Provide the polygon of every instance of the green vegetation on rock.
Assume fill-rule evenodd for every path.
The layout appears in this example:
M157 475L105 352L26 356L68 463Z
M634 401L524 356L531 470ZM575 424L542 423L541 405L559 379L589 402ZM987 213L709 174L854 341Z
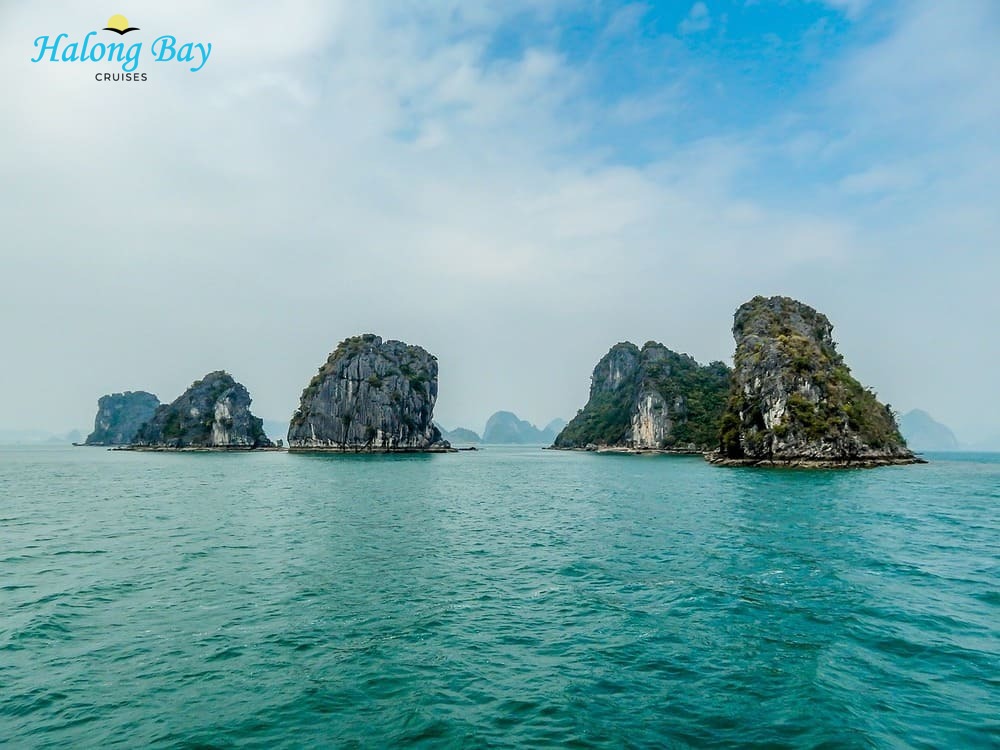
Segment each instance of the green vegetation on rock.
M724 363L716 362L703 366L688 355L675 353L657 342L648 342L640 349L629 341L614 345L594 369L589 402L561 432L555 442L555 447L578 448L590 445L647 449L705 450L716 445L729 386L730 370Z
M174 449L197 448L217 448L246 449L272 447L265 433L262 420L250 412L251 398L246 388L225 371L216 371L195 382L172 403L159 406L151 418L138 431L133 442L136 446Z
M891 407L881 404L874 393L860 384L852 375L832 340L832 326L826 316L788 297L756 297L736 311L733 331L737 343L732 384L720 435L720 454L727 459L848 461L853 459L911 457L897 426Z

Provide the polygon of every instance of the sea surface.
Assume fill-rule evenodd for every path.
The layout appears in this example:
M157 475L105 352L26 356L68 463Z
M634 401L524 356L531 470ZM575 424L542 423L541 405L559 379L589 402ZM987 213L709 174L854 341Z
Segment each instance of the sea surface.
M126 453L84 448L0 448L0 746L6 748L597 747L1000 748L1000 455L933 455L930 465L844 471L723 469L691 457L598 455L498 447L453 455L351 456Z

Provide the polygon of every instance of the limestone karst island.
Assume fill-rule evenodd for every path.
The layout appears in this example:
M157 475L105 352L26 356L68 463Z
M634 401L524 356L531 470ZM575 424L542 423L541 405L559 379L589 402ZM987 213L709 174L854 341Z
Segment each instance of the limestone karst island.
M905 445L892 411L854 379L832 340L832 326L826 316L789 297L756 297L736 310L733 331L737 343L733 370L719 362L703 365L652 341L639 348L628 342L615 345L594 369L589 401L556 439L555 448L642 452L700 452L717 465L769 466L858 467L921 462Z
M832 340L833 327L827 317L808 306L787 297L755 298L736 310L733 328L736 345L733 376L721 429L719 450L710 456L711 462L729 465L778 464L812 466L873 466L919 462L901 436L894 413L854 378Z
M659 343L648 342L641 349L629 341L615 345L598 363L593 372L590 397L586 405L557 436L554 445L558 448L653 450L699 453L714 449L718 445L719 431L731 375L730 368L719 362L703 366L687 355L677 354Z
M789 297L756 297L736 310L733 328L736 346L732 369L722 362L702 364L655 341L639 347L629 342L616 343L594 368L588 402L568 424L554 423L542 431L507 412L496 412L486 425L485 442L552 442L552 448L603 452L703 454L712 464L727 466L867 467L922 462L907 448L892 411L852 376L832 337L832 325L825 315ZM343 339L307 384L288 428L289 452L450 452L454 450L433 419L438 390L438 359L419 346L366 334ZM155 396L140 390L101 397L93 431L85 444L124 446L139 450L248 450L281 448L264 433L262 420L251 413L249 392L224 371L207 374L169 405L159 405Z
M160 403L155 395L144 391L130 392L103 395L99 400L94 429L86 439L85 444L95 446L121 446L133 443L140 428L151 419Z
M436 358L420 347L393 340L385 341L372 333L343 340L302 392L299 407L292 418L288 435L289 451L366 451L399 452L419 451L442 452L451 450L450 444L442 438L440 430L433 422L433 411L438 391L438 364Z
M251 398L246 388L225 371L215 371L194 383L172 403L158 406L151 419L139 428L131 442L131 447L138 449L170 450L248 450L274 447L264 432L262 420L250 412Z

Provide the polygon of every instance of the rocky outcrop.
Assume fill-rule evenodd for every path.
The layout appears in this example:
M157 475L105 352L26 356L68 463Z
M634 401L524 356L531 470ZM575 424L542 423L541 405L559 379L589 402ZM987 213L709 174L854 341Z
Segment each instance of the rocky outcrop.
M288 436L289 449L295 451L443 451L451 449L433 422L433 410L438 390L438 366L436 358L420 347L393 340L383 342L379 336L367 334L347 339L340 344L303 391L298 409L292 418Z
M217 449L240 450L274 447L264 432L261 419L250 413L251 398L246 388L225 371L215 371L194 383L171 404L159 406L150 420L139 429L132 447L166 449Z
M160 403L156 395L143 391L134 392L128 391L123 393L116 393L103 396L99 399L97 412L94 423L94 430L85 440L85 445L98 446L116 446L127 445L133 442L140 428L151 419Z
M615 344L594 369L588 403L555 439L554 448L575 448L686 451L705 451L717 445L719 429L729 387L730 371L721 361L702 366L688 355L676 353L656 342L648 342L641 349L630 342Z
M472 430L461 427L456 428L450 431L445 430L438 425L443 438L453 445L475 445L480 444L482 440L478 433Z
M483 434L483 442L489 444L507 444L546 445L551 444L557 433L540 429L509 411L500 411L495 413L488 419Z
M868 466L917 461L901 436L891 408L880 403L873 392L863 387L851 374L832 338L832 326L828 318L807 305L786 297L756 297L736 310L733 331L736 340L735 369L720 440L720 451L709 457L714 463L831 466Z

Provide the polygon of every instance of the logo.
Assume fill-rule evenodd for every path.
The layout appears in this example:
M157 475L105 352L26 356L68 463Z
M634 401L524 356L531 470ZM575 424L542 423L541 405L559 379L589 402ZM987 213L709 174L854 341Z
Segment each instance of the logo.
M115 32L123 36L128 33L134 31L138 31L139 29L135 27L130 27L127 19L122 15L114 15L108 20L108 24L103 30Z
M70 33L40 35L34 40L35 56L31 59L31 63L102 63L120 66L122 73L100 72L94 75L96 81L144 81L148 80L146 72L137 72L141 65L167 63L186 65L190 72L196 73L203 69L208 62L212 51L212 43L190 41L180 42L176 36L167 34L156 37L145 52L143 41L126 42L124 38L127 34L140 31L139 27L132 26L125 16L117 14L110 17L101 31L117 35L121 40L105 42L98 39L100 32L91 30L76 41L71 41Z

